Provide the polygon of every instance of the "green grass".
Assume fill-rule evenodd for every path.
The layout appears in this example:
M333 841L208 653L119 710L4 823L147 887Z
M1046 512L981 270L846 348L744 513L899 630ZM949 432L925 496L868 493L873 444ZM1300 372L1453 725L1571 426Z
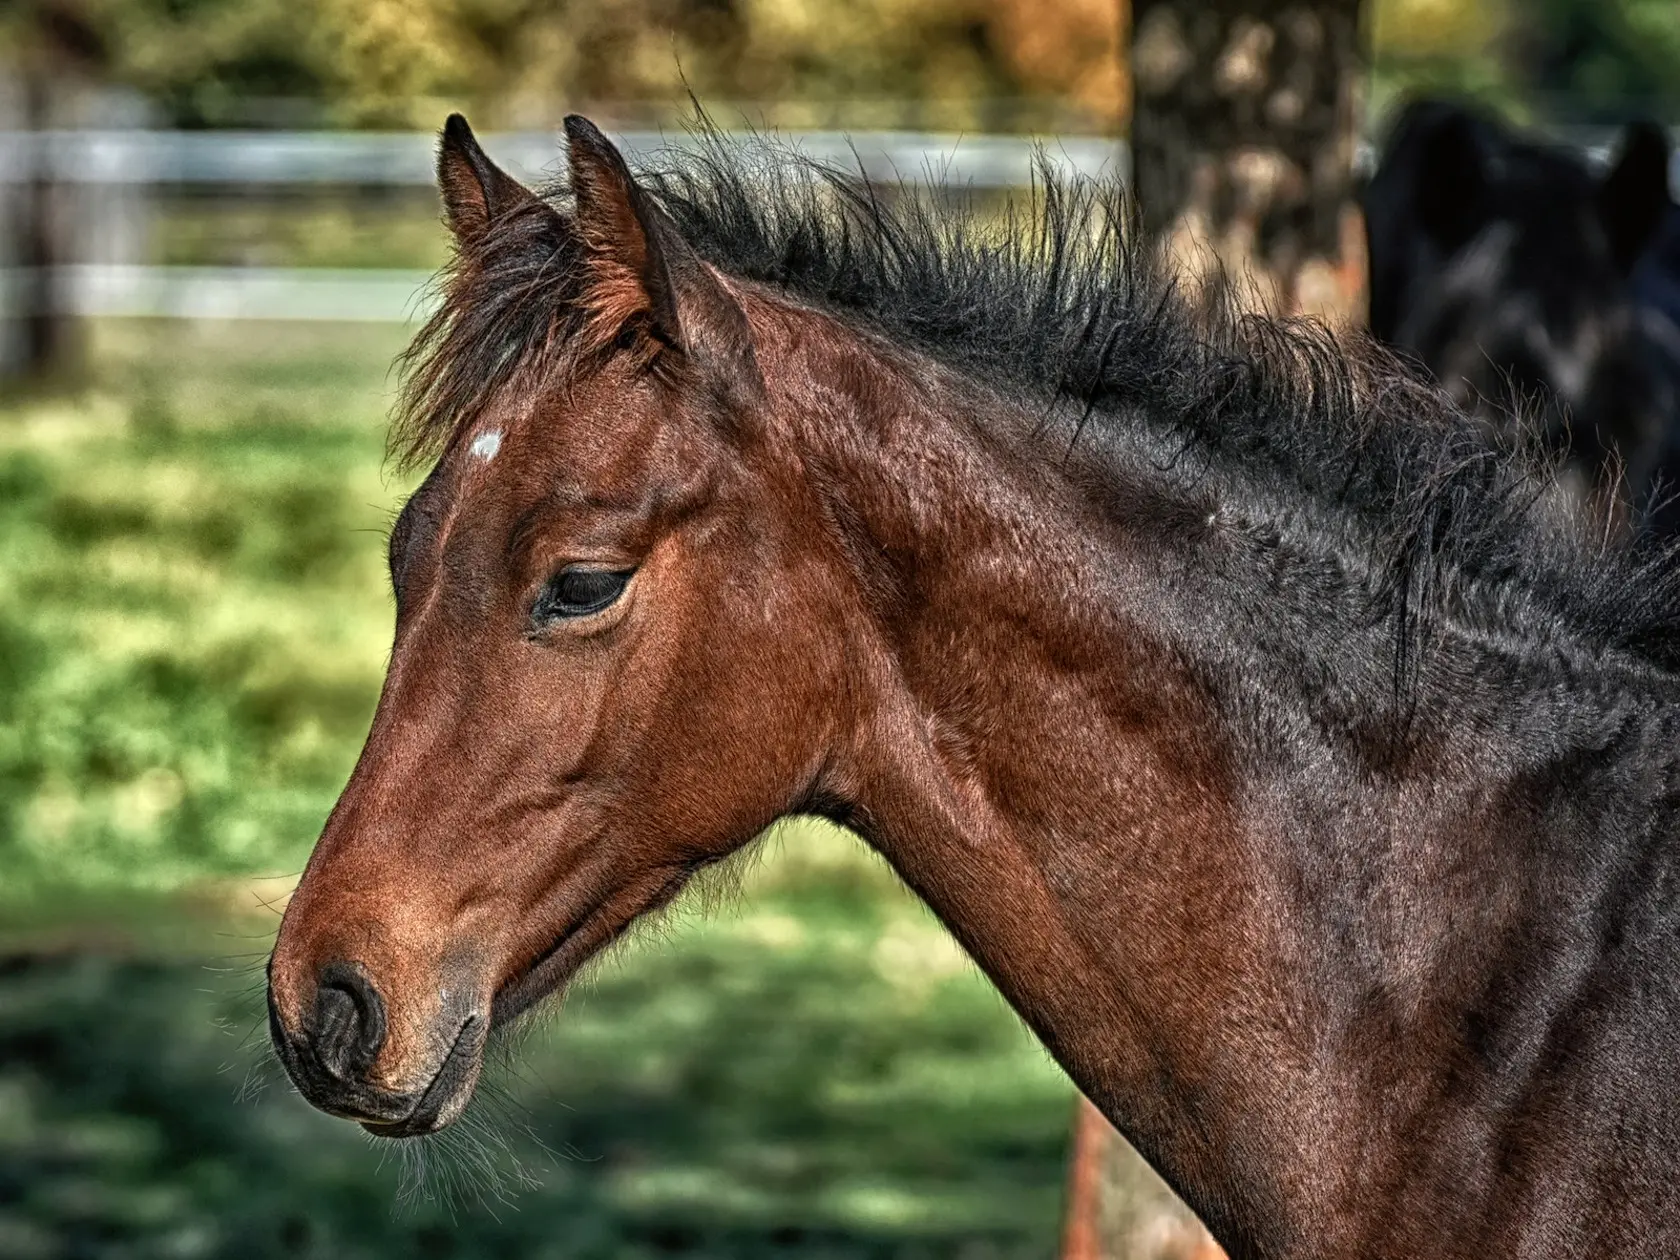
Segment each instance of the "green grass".
M382 190L380 194L288 190L288 196L223 198L183 195L162 201L152 225L150 244L155 262L168 265L223 266L436 268L447 258L447 237L439 228L440 208L436 192L429 187Z
M854 839L817 824L790 824L743 876L743 894L710 916L684 910L604 962L564 1005L513 1045L466 1130L424 1148L424 1178L352 1127L309 1110L276 1075L265 1046L259 968L274 918L250 910L298 870L355 757L376 695L390 635L382 531L405 486L386 477L380 451L394 330L114 325L100 330L94 385L72 401L14 401L0 408L0 1257L498 1257L1029 1257L1053 1253L1071 1089L946 936ZM475 1170L474 1142L495 1150L493 1177ZM241 1101L244 1081L269 1084Z
M289 328L263 329L260 353L221 336L161 328L109 332L97 385L75 402L15 404L0 413L0 861L9 897L44 886L173 888L208 876L297 870L359 744L377 693L388 636L389 608L379 540L402 489L382 472L381 425L394 332L354 330L330 338Z
M797 827L733 913L677 918L659 938L633 944L606 962L558 1011L513 1044L461 1130L426 1150L427 1175L419 1179L352 1126L311 1111L278 1078L264 1051L259 977L239 940L226 964L109 949L13 954L0 964L0 1256L29 1257L279 1256L716 1257L1035 1257L1053 1252L1071 1093L1058 1074L942 933L842 836ZM495 1151L493 1174L476 1168L478 1145ZM237 1098L246 1081L267 1082L251 1099Z

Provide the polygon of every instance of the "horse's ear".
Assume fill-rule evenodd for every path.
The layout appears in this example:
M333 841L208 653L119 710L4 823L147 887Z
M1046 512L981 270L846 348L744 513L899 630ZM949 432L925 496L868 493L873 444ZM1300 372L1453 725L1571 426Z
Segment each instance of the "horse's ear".
M1662 127L1649 122L1635 122L1626 129L1617 161L1599 184L1597 197L1599 211L1618 267L1630 271L1651 242L1671 203L1669 181L1671 153L1668 135Z
M614 325L608 332L609 338L634 317L643 316L657 336L674 346L683 347L681 319L665 254L667 239L674 234L663 231L621 155L592 122L574 114L565 119L576 228L592 268L591 303L600 322Z
M575 228L591 270L589 298L596 344L609 342L628 326L639 324L658 341L709 368L724 370L743 381L759 379L746 318L739 306L631 174L621 154L590 120L574 115L566 119L571 185L575 200Z
M1484 166L1485 156L1476 118L1456 109L1438 120L1424 140L1414 205L1422 228L1444 249L1452 253L1469 242L1481 224L1486 180Z
M465 242L478 238L497 220L517 207L535 200L533 193L494 164L484 152L464 117L459 114L450 114L440 137L437 165L437 177L445 208L447 222L458 240Z

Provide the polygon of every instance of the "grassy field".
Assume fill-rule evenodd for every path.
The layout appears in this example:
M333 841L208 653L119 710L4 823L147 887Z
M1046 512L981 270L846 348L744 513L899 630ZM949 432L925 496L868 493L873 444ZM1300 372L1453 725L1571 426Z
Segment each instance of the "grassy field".
M817 825L792 825L768 844L738 898L709 916L683 910L617 955L505 1057L473 1122L446 1141L392 1151L305 1107L275 1074L264 1045L259 967L275 917L262 903L288 888L358 750L387 653L390 607L382 566L383 529L406 486L385 475L380 454L395 330L115 325L99 329L93 385L75 398L0 404L0 1257L256 1257L1047 1256L1054 1250L1071 1089L934 923L853 839Z

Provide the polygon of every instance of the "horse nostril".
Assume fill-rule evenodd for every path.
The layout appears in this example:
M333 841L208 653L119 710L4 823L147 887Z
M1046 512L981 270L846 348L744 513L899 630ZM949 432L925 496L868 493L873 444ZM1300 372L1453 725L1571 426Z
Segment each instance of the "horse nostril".
M364 1078L378 1054L386 1035L386 1014L384 1004L378 993L359 968L352 964L332 963L322 969L315 1006L314 1044L317 1058L328 1073L347 1082Z

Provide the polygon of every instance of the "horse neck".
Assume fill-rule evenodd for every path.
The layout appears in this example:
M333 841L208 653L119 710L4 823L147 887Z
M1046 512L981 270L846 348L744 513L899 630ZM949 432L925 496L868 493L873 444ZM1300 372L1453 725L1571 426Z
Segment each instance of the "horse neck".
M1532 920L1557 910L1550 888L1577 858L1541 843L1530 865L1509 860L1531 842L1534 817L1496 805L1513 725L1536 722L1558 746L1603 739L1603 724L1561 702L1539 676L1527 708L1459 688L1462 723L1430 709L1428 678L1404 757L1360 713L1392 704L1392 630L1322 591L1294 609L1275 553L1235 554L1230 566L1257 565L1281 612L1270 613L1128 520L1094 470L1045 458L1037 417L913 363L884 369L855 344L822 371L852 385L812 398L808 356L771 364L767 375L864 604L853 641L851 740L835 752L820 795L832 813L855 825L945 922L1075 1080L1239 1255L1325 1254L1360 1245L1374 1193L1391 1190L1397 1211L1413 1212L1438 1126L1459 1123L1440 1103L1456 1070L1465 1011L1501 986L1501 969L1534 968ZM1134 486L1151 517L1174 512L1172 489ZM1449 676L1466 665L1437 644Z

